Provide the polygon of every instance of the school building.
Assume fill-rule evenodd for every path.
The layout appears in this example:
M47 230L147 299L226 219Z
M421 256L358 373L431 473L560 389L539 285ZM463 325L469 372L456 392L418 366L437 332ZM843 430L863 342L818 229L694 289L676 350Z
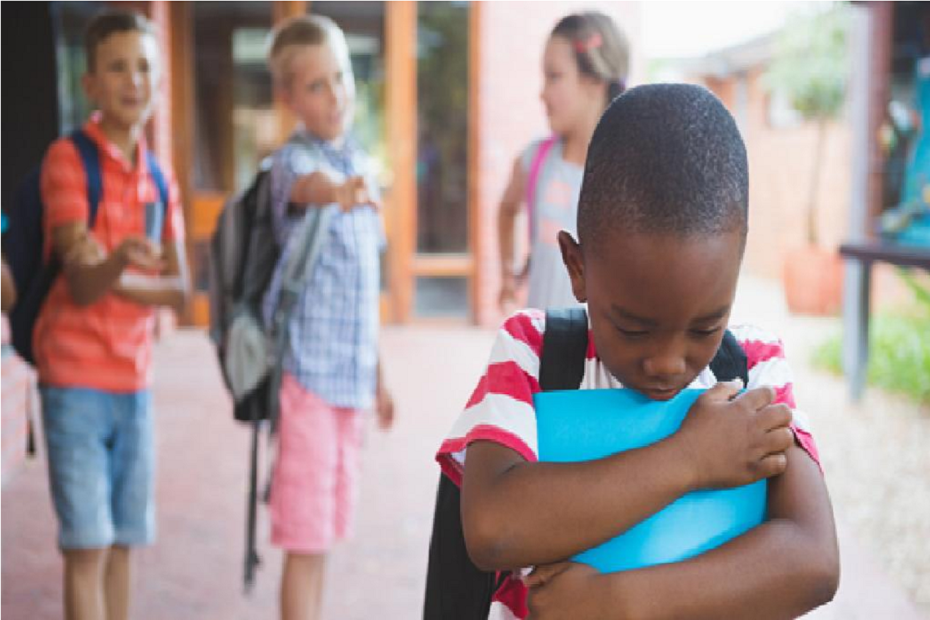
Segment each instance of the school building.
M132 7L150 16L160 29L165 69L160 105L151 126L151 141L160 159L173 165L182 191L189 239L188 252L197 295L186 323L203 326L208 320L207 269L208 244L220 209L229 195L247 186L262 158L285 140L294 123L275 103L265 62L266 41L273 25L288 16L310 12L332 17L346 32L357 84L356 132L376 161L386 205L384 213L389 243L383 266L382 318L389 323L431 320L492 324L498 320L496 305L499 274L496 235L496 210L515 156L527 142L548 132L540 99L542 50L549 31L560 17L570 12L592 8L609 13L629 36L634 53L634 81L641 78L643 59L635 54L640 36L639 6L635 3L511 2L274 2L59 2L4 6L10 39L23 41L36 56L16 77L9 67L3 82L43 83L14 106L22 118L44 114L41 123L6 124L4 143L29 144L17 170L3 171L12 180L37 162L51 139L78 126L90 111L79 86L84 63L81 36L88 19L104 6ZM4 183L4 201L15 182Z
M274 24L289 16L308 12L331 16L346 32L357 84L356 132L377 162L389 244L383 263L382 318L389 323L422 322L496 324L499 277L496 214L514 158L527 142L548 132L541 102L541 54L549 31L563 14L595 7L612 16L626 33L633 50L631 84L647 81L646 60L641 53L641 8L635 2L296 2L171 2L157 0L149 2L39 2L2 5L9 48L23 53L9 56L3 78L8 94L3 137L2 205L11 205L17 188L54 138L79 126L90 111L79 84L85 61L81 41L86 22L106 5L133 8L150 16L160 30L165 71L158 110L150 126L150 143L162 161L174 168L181 188L188 233L188 257L197 295L184 324L204 326L209 317L207 270L209 240L224 200L248 184L263 157L284 141L294 124L274 102L265 59L266 40ZM883 194L893 157L877 141L892 97L905 93L915 64L908 51L919 48L917 24L925 23L927 8L917 3L862 3L854 3L860 16L852 33L855 66L847 111L830 124L818 197L821 240L831 249L850 237L850 229L873 230L875 220L889 205ZM744 133L750 156L752 227L745 268L755 275L779 279L783 258L803 240L803 212L815 148L814 124L797 119L785 102L764 87L763 76L774 52L773 37L765 37L685 63L680 78L705 83L729 106ZM28 368L20 372L4 353L4 422L13 415L14 432L3 434L17 444L23 404L7 406L7 395L17 403L29 403ZM881 265L874 279L873 298L895 288L897 279L891 265Z

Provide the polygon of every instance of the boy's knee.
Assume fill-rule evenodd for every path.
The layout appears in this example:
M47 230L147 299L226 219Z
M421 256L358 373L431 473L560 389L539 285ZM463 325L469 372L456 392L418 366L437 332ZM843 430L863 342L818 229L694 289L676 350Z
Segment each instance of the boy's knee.
M67 566L70 570L81 571L99 570L107 554L108 550L104 548L95 548L91 549L67 549L62 551Z

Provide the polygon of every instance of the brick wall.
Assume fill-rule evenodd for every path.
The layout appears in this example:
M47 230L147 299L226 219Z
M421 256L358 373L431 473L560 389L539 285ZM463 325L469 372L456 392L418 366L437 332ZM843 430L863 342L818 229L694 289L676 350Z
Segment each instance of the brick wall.
M769 99L762 82L763 67L758 67L748 72L745 104L738 110L736 76L721 80L707 79L702 81L720 97L737 119L748 150L750 182L750 228L744 266L746 272L759 277L780 280L784 255L805 243L806 208L812 182L816 153L816 125L811 121L788 127L773 127L768 118ZM817 194L817 228L822 247L836 249L848 236L848 215L852 172L851 143L852 130L845 114L827 124L826 138L821 160L820 179ZM899 280L892 266L878 264L874 271L873 302L878 308L908 303L913 296Z
M496 305L500 283L496 220L499 201L508 180L514 159L530 140L549 134L539 94L542 86L541 64L542 52L549 33L559 19L568 13L590 9L600 10L612 17L629 37L632 52L632 84L643 76L644 60L637 52L640 47L640 15L638 4L621 2L595 2L582 5L565 1L538 3L504 2L482 3L480 17L480 60L478 92L479 138L480 152L478 156L478 212L476 238L480 259L477 266L481 288L477 291L476 318L481 325L494 325L501 319Z
M787 251L805 243L805 213L816 157L816 126L807 122L791 127L773 127L768 120L768 96L762 86L762 69L755 69L747 75L747 100L743 114L737 114L735 78L706 81L707 86L717 94L738 119L748 149L750 172L750 229L745 268L754 275L770 278L780 278L782 258ZM828 123L817 194L818 214L817 222L821 245L835 249L846 235L851 166L850 151L850 129L844 117Z

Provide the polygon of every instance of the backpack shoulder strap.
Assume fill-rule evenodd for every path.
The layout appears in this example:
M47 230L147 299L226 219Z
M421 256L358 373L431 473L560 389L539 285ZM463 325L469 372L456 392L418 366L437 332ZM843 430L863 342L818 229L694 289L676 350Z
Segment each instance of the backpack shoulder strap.
M164 213L167 212L170 196L169 187L165 176L158 162L156 157L152 151L146 151L146 159L149 172L157 188Z
M583 378L585 361L588 345L588 323L586 310L583 306L574 308L550 309L546 313L546 325L543 341L540 363L540 386L543 391L578 389Z
M88 223L88 229L93 229L96 219L102 192L102 180L98 149L93 140L82 130L76 130L69 136L80 154L86 177L89 210Z
M536 191L539 178L543 165L549 152L558 139L558 135L553 135L541 142L536 151L530 165L527 179L526 192L526 196L528 219L530 223L530 230L532 236L535 209Z
M738 378L742 379L744 387L748 385L748 363L747 356L736 338L730 330L726 330L720 346L710 364L711 369L718 381L726 381Z

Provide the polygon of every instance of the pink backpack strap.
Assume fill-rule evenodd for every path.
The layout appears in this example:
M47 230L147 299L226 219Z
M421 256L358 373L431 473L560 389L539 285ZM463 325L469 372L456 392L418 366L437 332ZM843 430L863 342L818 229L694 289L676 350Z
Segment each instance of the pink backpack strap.
M558 139L558 135L552 135L541 143L537 149L531 162L527 181L526 196L530 234L532 237L534 226L534 217L536 193L536 188L543 163L552 147Z

